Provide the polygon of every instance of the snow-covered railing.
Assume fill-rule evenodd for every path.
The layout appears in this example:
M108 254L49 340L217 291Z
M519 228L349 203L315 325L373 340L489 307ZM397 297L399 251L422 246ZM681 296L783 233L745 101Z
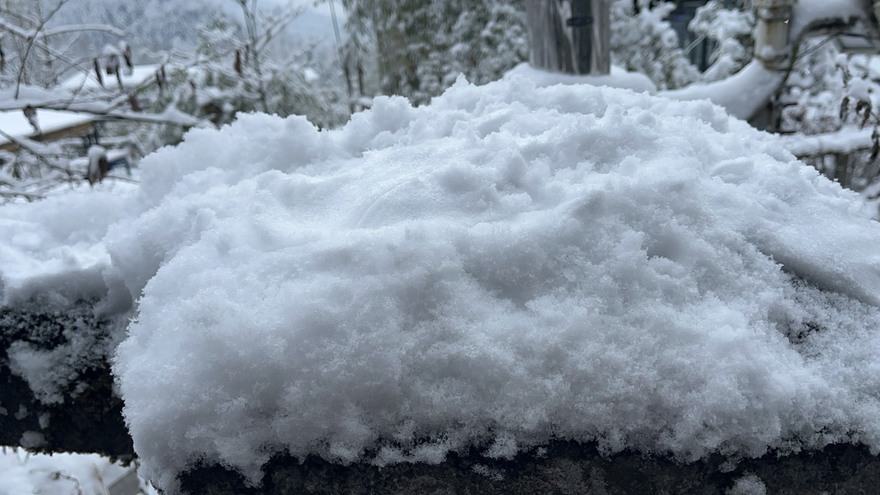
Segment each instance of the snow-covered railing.
M872 127L866 128L861 128L854 126L847 126L840 130L823 134L807 135L800 134L781 136L780 138L782 145L796 156L803 158L815 156L835 154L850 154L855 152L871 150L877 141L877 130Z
M811 135L799 134L780 136L781 145L800 159L812 165L845 187L860 190L870 185L880 170L880 163L877 163L877 158L880 153L880 132L873 126L862 128L850 125L833 132Z

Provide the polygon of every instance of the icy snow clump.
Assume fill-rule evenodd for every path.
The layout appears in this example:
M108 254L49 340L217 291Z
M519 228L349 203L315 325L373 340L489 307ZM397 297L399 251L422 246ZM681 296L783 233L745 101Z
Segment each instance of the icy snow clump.
M174 475L199 458L220 462L258 481L261 466L273 453L316 454L337 462L441 461L447 453L475 445L492 457L505 457L555 438L595 441L608 453L630 448L693 460L714 452L758 457L771 448L789 450L852 440L880 450L880 333L877 328L880 293L880 227L868 219L858 198L793 159L777 142L706 102L678 102L621 90L578 85L539 87L520 76L480 88L461 81L429 106L414 108L402 98L382 98L340 130L319 132L303 119L248 115L220 131L194 130L181 145L147 157L136 215L110 228L106 240L114 274L140 303L127 339L118 348L115 366L128 424L147 475L165 489L174 488Z

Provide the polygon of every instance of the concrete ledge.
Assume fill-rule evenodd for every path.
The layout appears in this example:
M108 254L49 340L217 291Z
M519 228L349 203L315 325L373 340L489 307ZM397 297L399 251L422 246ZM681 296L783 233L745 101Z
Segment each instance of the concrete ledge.
M494 461L477 456L451 456L441 465L409 464L380 468L364 465L339 466L313 457L301 462L287 456L277 456L266 466L261 488L248 487L240 475L217 465L202 465L182 475L180 479L184 493L212 495L308 494L456 495L467 494L482 495L585 494L608 495L659 494L727 494L744 477L754 475L763 482L768 494L872 494L880 484L880 458L872 455L866 449L850 445L834 445L817 452L805 452L792 456L778 457L774 454L733 464L720 456L698 463L683 465L667 459L627 452L608 457L601 456L594 446L565 442L554 442L543 456L521 455L510 461Z

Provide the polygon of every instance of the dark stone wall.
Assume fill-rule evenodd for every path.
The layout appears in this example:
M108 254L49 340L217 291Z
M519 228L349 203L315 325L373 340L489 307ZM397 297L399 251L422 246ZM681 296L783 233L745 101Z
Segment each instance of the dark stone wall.
M551 495L586 494L609 495L660 494L727 494L745 475L755 475L764 483L768 494L875 494L880 488L880 459L863 448L850 445L830 446L822 450L781 457L771 454L733 464L720 456L696 463L683 465L669 459L626 452L608 457L602 456L594 446L565 442L553 442L544 455L524 454L510 461L495 461L474 455L462 457L453 455L440 465L408 464L380 468L363 465L340 466L312 457L301 463L288 456L276 456L266 467L261 487L248 487L240 475L216 465L201 465L180 477L185 493L210 495L303 494L450 495Z
M67 308L43 309L49 306L34 302L15 308L0 308L0 408L0 445L16 446L21 445L35 451L48 452L87 452L104 454L114 458L133 458L133 447L122 417L122 400L113 393L113 382L107 353L110 348L112 321L96 316L93 301L80 301ZM7 351L14 342L25 342L35 349L52 350L69 344L74 333L85 343L84 348L95 354L73 360L83 365L61 392L64 402L44 404L36 397L26 381L11 371Z

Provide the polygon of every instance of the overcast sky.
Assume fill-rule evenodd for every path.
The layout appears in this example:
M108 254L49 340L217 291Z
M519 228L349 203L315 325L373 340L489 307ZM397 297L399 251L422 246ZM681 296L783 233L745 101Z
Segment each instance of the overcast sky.
M290 30L295 33L299 33L310 38L317 37L326 38L332 41L333 33L333 29L329 4L326 0L319 0L319 4L315 5L315 0L262 0L262 4L266 6L275 5L288 5L292 3L301 5L307 9L298 19L291 23ZM344 28L345 13L341 3L336 1L336 11L340 29Z

